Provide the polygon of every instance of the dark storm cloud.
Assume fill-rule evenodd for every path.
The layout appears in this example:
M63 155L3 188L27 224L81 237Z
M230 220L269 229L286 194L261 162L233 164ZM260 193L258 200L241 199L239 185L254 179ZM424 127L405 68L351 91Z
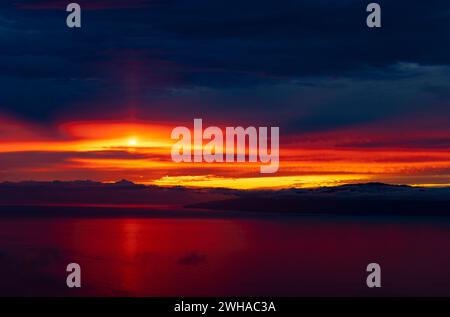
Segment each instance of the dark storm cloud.
M381 1L383 28L370 31L365 25L367 1L352 0L342 1L309 0L305 1L269 1L265 0L231 1L144 1L79 1L83 9L81 30L71 30L65 27L64 1L47 1L2 2L0 14L0 110L34 119L47 120L65 113L97 112L98 117L108 111L119 111L120 104L140 104L142 114L169 113L220 113L225 109L238 109L243 113L253 114L258 107L260 116L272 118L274 111L279 111L278 119L282 121L289 117L287 126L293 129L319 129L370 121L416 109L419 102L433 102L436 94L445 99L447 75L435 76L426 67L433 66L445 71L450 63L450 2L442 0L418 1ZM180 100L196 105L188 110L180 105ZM162 109L147 104L160 105L172 104Z

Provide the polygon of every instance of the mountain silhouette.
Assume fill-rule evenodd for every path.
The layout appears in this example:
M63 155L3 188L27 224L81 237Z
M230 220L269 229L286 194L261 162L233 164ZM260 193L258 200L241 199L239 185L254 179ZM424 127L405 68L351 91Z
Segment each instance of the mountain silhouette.
M221 189L147 186L126 180L121 180L114 183L103 183L86 180L65 182L61 181L44 182L28 181L16 183L8 182L0 183L0 213L10 212L12 206L41 206L40 212L45 212L44 207L55 207L104 208L121 207L125 214L127 208L153 209L155 205L160 209L168 209L181 211L190 209L242 213L250 212L257 213L286 214L379 215L450 215L450 187L436 188L415 187L404 185L393 185L381 183L373 183L355 184L307 189L294 188L277 190L239 190Z

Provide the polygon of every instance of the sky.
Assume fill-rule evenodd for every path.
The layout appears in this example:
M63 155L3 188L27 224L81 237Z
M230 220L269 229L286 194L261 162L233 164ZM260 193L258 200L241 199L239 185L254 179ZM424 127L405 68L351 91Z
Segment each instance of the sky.
M65 23L67 15L65 8L70 1L5 1L0 3L0 181L88 179L107 182L125 179L145 184L243 188L315 187L372 181L427 186L450 185L450 1L439 0L379 1L382 9L382 29L369 29L366 25L366 6L370 1L353 0L331 1L326 0L284 1L249 0L245 1L176 0L78 1L82 9L82 29L69 29ZM193 128L193 118L202 118L205 126L280 127L280 168L276 174L263 175L259 173L260 163L174 163L170 156L172 129L180 125Z

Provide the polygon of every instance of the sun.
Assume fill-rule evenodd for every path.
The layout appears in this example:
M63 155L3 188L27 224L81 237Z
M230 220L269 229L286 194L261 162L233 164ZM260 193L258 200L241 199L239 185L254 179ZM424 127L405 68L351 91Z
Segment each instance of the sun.
M133 137L131 137L130 139L129 137L128 144L130 146L135 146L139 143L138 142L137 138Z

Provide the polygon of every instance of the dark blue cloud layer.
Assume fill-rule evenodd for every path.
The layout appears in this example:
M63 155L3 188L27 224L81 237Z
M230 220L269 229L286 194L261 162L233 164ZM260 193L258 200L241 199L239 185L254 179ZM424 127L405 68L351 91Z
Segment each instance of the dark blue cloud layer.
M450 2L442 0L377 1L382 5L382 29L368 29L365 25L367 1L354 0L338 1L313 0L301 1L248 0L244 1L177 0L163 1L129 1L129 9L111 1L96 2L95 7L82 1L82 28L78 30L65 27L66 11L56 9L49 0L0 4L0 110L36 120L48 121L67 114L76 115L86 114L101 117L113 113L122 113L126 107L135 108L142 117L179 115L183 117L224 115L239 112L235 116L241 118L270 118L294 130L315 130L376 120L415 111L447 99L450 57Z

